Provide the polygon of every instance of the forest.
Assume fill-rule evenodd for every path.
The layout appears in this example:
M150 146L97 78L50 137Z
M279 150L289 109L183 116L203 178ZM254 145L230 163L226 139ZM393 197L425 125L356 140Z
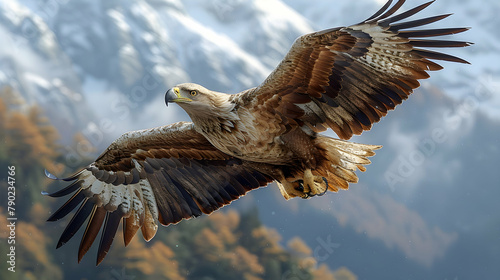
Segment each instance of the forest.
M57 174L68 174L74 171L74 167L66 167L63 147L59 140L61 134L39 108L19 101L18 94L6 86L0 92L0 190L2 199L0 203L0 219L2 226L0 232L0 279L115 279L119 280L134 279L242 279L250 280L269 279L303 280L312 279L337 280L356 280L355 274L345 267L331 268L315 259L312 249L298 236L284 241L277 230L263 225L259 219L258 210L254 208L241 213L227 207L214 213L159 229L155 238L149 242L145 242L139 233L126 248L122 245L120 231L105 261L99 267L95 266L95 248L88 253L80 264L76 262L79 233L61 249L55 249L59 237L69 219L64 219L53 224L45 221L61 202L41 195L42 190L61 188L61 183L52 181L44 177L45 168ZM8 200L6 195L9 187L8 172L11 166L15 166L15 200L11 206L15 208L15 272L9 270L8 255L11 245L8 241L11 234L9 228L4 225L12 215L8 211ZM75 134L73 145L82 145L87 140L81 134ZM89 158L81 161L89 164L93 159Z

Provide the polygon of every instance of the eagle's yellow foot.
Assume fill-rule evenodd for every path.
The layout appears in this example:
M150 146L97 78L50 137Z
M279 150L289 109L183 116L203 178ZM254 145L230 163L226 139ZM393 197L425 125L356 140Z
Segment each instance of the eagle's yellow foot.
M281 193L286 200L287 200L294 197L300 197L305 199L310 197L308 194L304 193L303 181L299 180L291 182L285 179L280 182L277 182L279 188Z
M319 176L314 176L309 168L304 173L304 178L293 181L288 181L283 176L281 181L277 183L280 190L285 199L289 199L295 197L300 197L304 199L307 199L317 195L320 196L324 195L327 191L329 186L327 181L325 177Z
M308 197L312 197L317 195L320 196L324 195L327 191L329 187L327 180L323 177L321 176L317 176L313 175L311 169L307 169L304 171L303 180L303 191Z

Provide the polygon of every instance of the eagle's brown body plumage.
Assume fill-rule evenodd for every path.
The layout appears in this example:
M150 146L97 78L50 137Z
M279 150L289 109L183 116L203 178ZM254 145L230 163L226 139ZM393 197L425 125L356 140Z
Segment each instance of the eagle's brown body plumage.
M363 164L369 164L367 157L376 154L372 151L381 147L346 142L320 135L309 126L296 120L281 117L275 110L267 110L248 102L245 106L240 100L252 95L260 88L252 89L233 95L211 91L195 84L188 83L179 85L175 88L180 94L194 91L203 98L209 98L210 102L203 102L183 101L178 103L188 114L193 121L194 129L202 135L216 148L226 154L248 162L260 163L255 169L277 181L281 192L286 199L298 196L304 198L325 193L328 189L336 192L340 188L347 189L349 183L357 182L357 177L354 172L358 169L364 170ZM210 117L206 117L207 111L211 112ZM178 97L172 92L172 99ZM275 99L280 102L280 98Z
M462 59L424 48L459 47L469 46L468 42L436 40L427 38L464 32L467 28L407 30L441 20L450 15L444 15L409 21L399 22L425 9L431 2L423 4L400 14L393 15L405 1L400 0L392 6L390 1L370 18L356 25L330 29L302 36L297 39L284 59L260 86L233 95L215 92L195 84L181 84L169 90L165 97L166 101L178 103L191 117L192 123L183 122L147 130L126 133L112 143L94 163L64 180L74 182L66 188L48 195L58 197L73 193L72 197L50 217L50 221L58 220L80 205L59 240L58 247L72 238L88 217L90 217L79 248L79 261L90 248L103 224L104 228L99 246L97 264L103 260L110 247L119 224L123 220L125 245L127 245L140 228L146 241L156 234L157 222L166 225L214 211L249 191L276 181L285 199L296 197L307 198L340 189L347 189L349 183L357 182L356 170L364 171L370 157L379 146L360 144L345 141L353 135L362 133L408 97L419 84L418 79L429 78L427 71L443 69L431 59L467 63ZM336 139L318 134L329 128L341 139Z

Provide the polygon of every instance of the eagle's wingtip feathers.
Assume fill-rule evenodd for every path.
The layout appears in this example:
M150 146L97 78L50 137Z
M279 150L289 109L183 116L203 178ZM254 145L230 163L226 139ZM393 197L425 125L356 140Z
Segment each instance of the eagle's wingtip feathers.
M60 179L51 173L46 169L44 171L45 176L50 179L55 180L60 180Z

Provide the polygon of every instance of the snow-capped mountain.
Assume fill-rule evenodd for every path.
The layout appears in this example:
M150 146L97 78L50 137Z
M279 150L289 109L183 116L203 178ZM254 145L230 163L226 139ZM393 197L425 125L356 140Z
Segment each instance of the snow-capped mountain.
M272 4L262 1L94 1L75 0L71 1L55 1L52 6L40 5L35 1L12 1L2 4L0 12L0 30L8 43L8 48L1 51L0 81L17 89L28 102L38 104L51 111L52 106L71 109L50 117L55 120L72 120L73 127L80 128L87 126L100 128L97 119L120 117L122 123L117 131L104 131L112 138L127 130L147 125L161 125L179 111L174 110L165 111L162 96L168 87L180 82L193 81L219 91L236 92L259 84L278 62L296 37L312 30L303 18L295 11L279 1ZM47 97L50 101L62 99L67 105L46 101ZM95 118L88 116L87 110L93 111ZM39 91L49 92L42 96ZM94 143L100 146L104 143Z
M320 29L351 24L361 21L380 6L382 1L362 0L353 5L348 1L317 0L313 2L301 0L256 0L252 1L230 0L202 1L198 0L128 1L52 1L44 4L34 1L3 1L0 7L0 32L6 45L0 52L0 83L15 87L28 102L40 104L51 112L50 107L59 104L63 111L51 114L51 118L74 129L81 129L97 119L120 117L122 129L105 132L112 138L124 131L141 127L145 124L160 125L181 112L176 110L165 110L160 97L168 87L179 82L194 81L212 89L227 92L236 92L259 84L281 59L295 39L302 34ZM442 0L429 7L426 16L451 12L458 14L445 21L451 26L466 24L473 27L474 32L458 35L460 39L479 43L469 49L453 50L453 54L468 58L474 66L465 67L448 63L446 71L435 74L445 92L456 98L463 98L481 86L476 77L490 78L500 75L500 67L488 58L497 52L496 36L487 36L496 32L494 23L499 21L493 12L500 5L495 1L485 1L485 6L469 1ZM496 98L482 105L495 115L499 115L500 101ZM405 6L413 7L411 2Z
M81 89L81 79L74 70L72 62L59 45L56 37L44 20L25 6L15 1L7 2L3 2L0 6L0 36L2 43L0 50L0 86L7 86L11 87L21 94L18 98L29 104L38 104L43 107L54 122L58 126L71 128L90 121L87 106L79 106L84 99ZM58 107L57 113L49 108Z
M234 93L260 84L279 62L297 37L314 30L357 23L372 15L385 1L379 0L260 0L91 0L59 0L44 2L29 0L14 0L0 2L0 85L14 87L28 104L37 104L43 107L68 144L75 131L82 131L92 143L102 149L124 131L147 128L188 119L181 109L174 106L164 108L164 91L176 83L192 81L218 91ZM308 225L317 227L315 234L305 239L324 251L323 243L330 238L326 228L311 224L310 216L300 211L305 209L328 216L323 219L336 219L334 239L341 246L328 255L333 264L343 264L341 258L352 260L365 258L362 264L370 270L362 272L359 264L354 271L363 276L384 276L384 271L370 266L369 260L376 259L380 266L404 257L406 267L435 279L468 279L466 271L453 272L455 260L473 246L459 246L483 234L480 230L498 227L492 220L499 217L484 214L498 212L484 192L499 186L491 169L500 153L497 147L500 112L500 16L500 3L496 0L438 0L423 12L421 17L450 13L456 14L430 28L464 26L473 28L470 32L454 35L453 39L475 42L473 47L446 51L470 61L472 66L443 62L444 70L433 74L413 96L373 130L353 139L358 142L385 145L361 179L361 187L371 185L365 193L354 191L335 199L326 196L311 208L306 201L294 201L281 204L274 210L281 215L292 209L297 217L279 218L269 214L266 220L285 227L287 222L301 225L295 230L303 232L305 227L297 221L309 219ZM277 200L269 194L278 192L266 189L265 194L256 192L250 194L261 207L273 207ZM435 129L442 129L448 138L445 142L432 141ZM409 0L402 8L409 9L425 1ZM487 268L483 279L491 279L498 270ZM369 255L369 249L388 257L386 261ZM481 163L490 167L488 176L481 176ZM471 185L470 204L463 194L469 191L461 182ZM390 278L417 279L394 272ZM484 187L483 192L475 195L472 189ZM349 247L367 254L358 256ZM433 274L438 268L451 271ZM485 244L479 244L473 248L486 248Z

